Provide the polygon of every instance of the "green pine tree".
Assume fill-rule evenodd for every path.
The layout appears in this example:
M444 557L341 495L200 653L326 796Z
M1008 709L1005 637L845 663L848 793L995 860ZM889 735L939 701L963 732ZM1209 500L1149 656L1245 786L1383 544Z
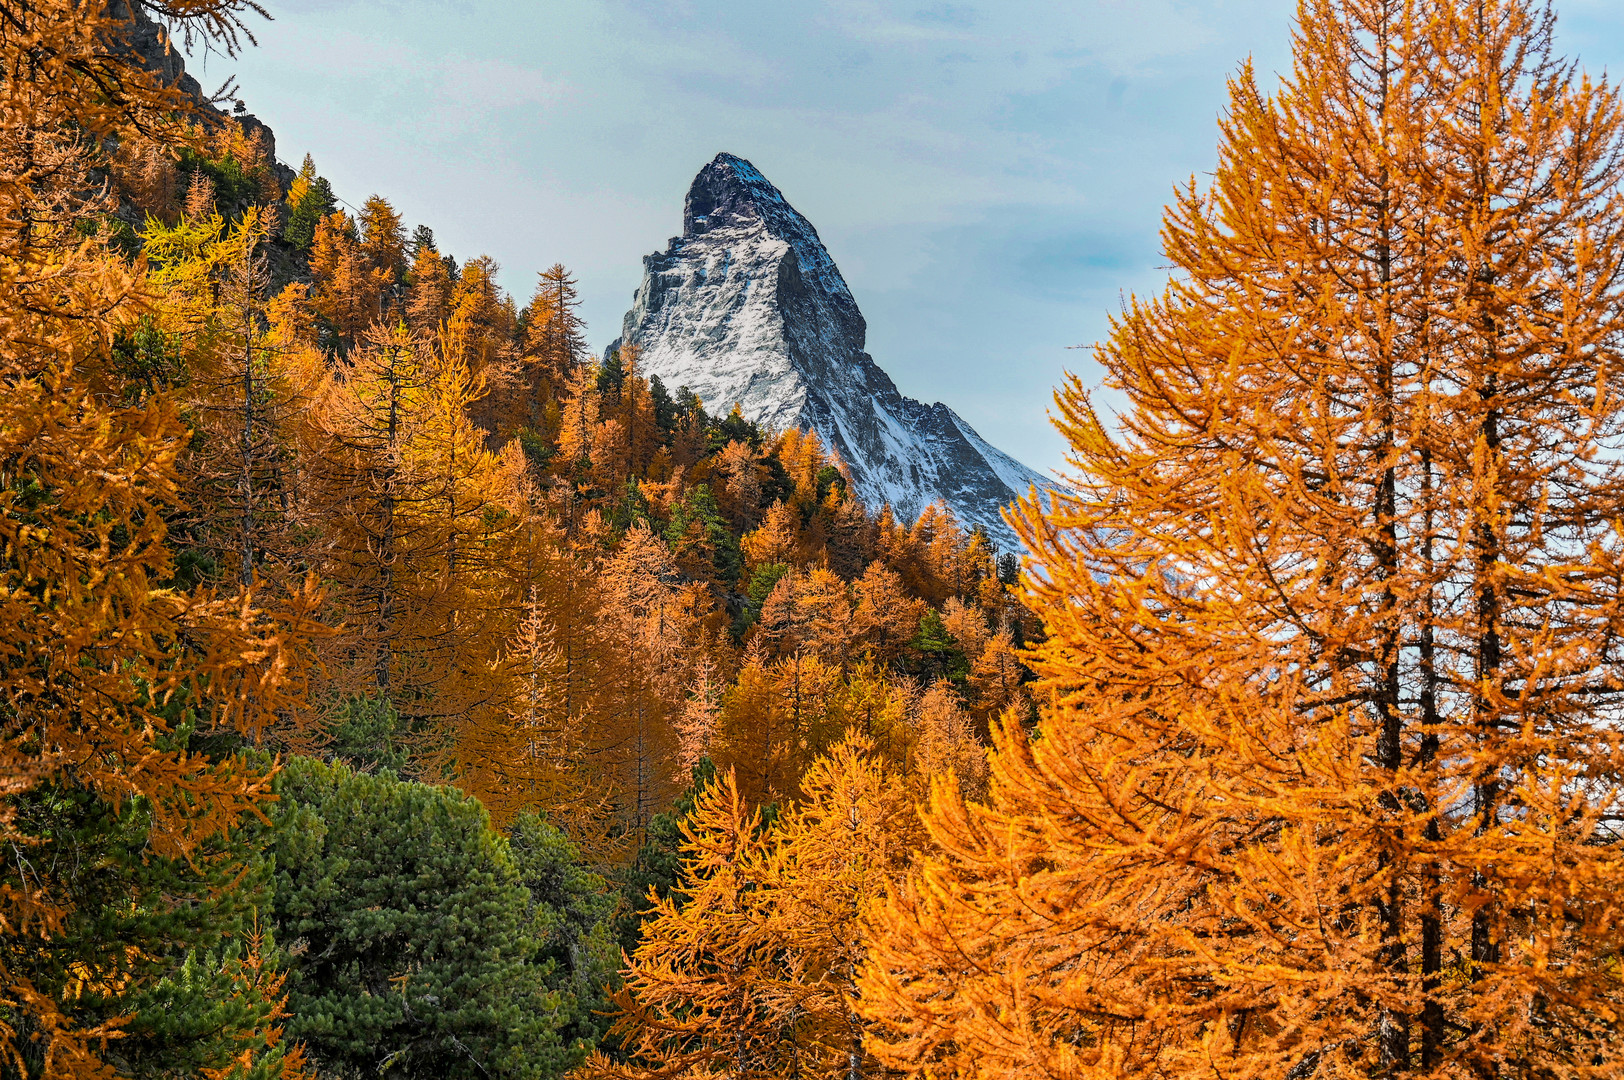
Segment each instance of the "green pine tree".
M385 1075L403 1078L540 1080L561 1075L581 1059L582 1049L565 1041L578 1012L570 994L555 987L538 933L555 920L534 907L521 870L546 863L529 840L522 863L490 825L483 806L460 792L298 758L280 775L275 844L275 929L291 956L289 1037L305 1042L321 1076Z
M521 882L529 894L530 929L532 941L531 963L542 968L547 986L564 994L566 1024L559 1030L565 1043L584 1053L594 1047L608 1028L606 987L615 977L620 964L620 947L613 933L620 899L603 878L585 868L580 852L563 832L535 813L523 813L514 821L507 837Z
M920 677L928 684L942 678L947 678L961 684L969 675L969 662L953 636L948 633L939 613L934 609L927 609L921 620L917 633L908 643L907 669L910 673Z
M330 182L316 173L313 159L307 154L300 171L288 194L289 216L282 232L282 239L300 250L308 250L313 242L316 226L321 219L335 212L337 204Z

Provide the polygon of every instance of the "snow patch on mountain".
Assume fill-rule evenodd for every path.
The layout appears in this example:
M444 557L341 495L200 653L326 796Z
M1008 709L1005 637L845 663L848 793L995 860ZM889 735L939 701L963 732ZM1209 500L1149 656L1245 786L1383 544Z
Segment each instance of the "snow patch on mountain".
M645 273L612 351L630 342L640 347L643 372L659 376L671 391L687 386L714 412L727 412L737 402L746 418L769 427L813 429L846 465L857 493L873 508L889 504L901 521L911 521L928 506L941 501L967 526L979 525L1005 550L1019 546L999 511L1031 487L1050 488L1053 482L990 445L945 404L926 405L906 396L864 350L867 324L837 267L812 226L752 164L733 155L720 154L697 175L685 199L683 236L672 238L666 250L644 257Z

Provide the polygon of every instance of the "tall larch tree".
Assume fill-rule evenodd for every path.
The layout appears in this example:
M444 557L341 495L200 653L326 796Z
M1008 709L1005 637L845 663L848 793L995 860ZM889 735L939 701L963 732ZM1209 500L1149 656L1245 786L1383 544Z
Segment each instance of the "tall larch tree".
M803 762L781 700L777 674L758 644L752 643L745 653L734 681L722 698L712 750L716 763L734 775L742 793L753 804L762 805L772 801L779 795L792 790Z
M422 402L429 363L429 345L400 326L390 332L380 326L354 355L345 373L327 379L316 393L306 429L304 454L314 507L325 518L328 541L322 575L335 584L334 598L341 612L338 620L351 632L333 641L337 691L391 697L398 688L397 640L413 636L403 624L418 614L405 599L419 583L432 590L435 578L420 579L411 561L414 552L434 547L437 536L418 534L403 505L417 495L417 478L407 470L414 463L405 451L410 427Z
M813 1076L857 1080L881 1072L864 1048L868 1024L858 1011L858 977L867 955L870 907L885 896L911 865L913 853L924 841L908 790L882 766L871 743L858 734L843 741L813 763L802 780L803 796L772 829L767 887L773 895L773 925L788 961L783 996L798 1015L797 1033L806 1048L806 1072Z
M360 343L382 313L385 281L368 260L361 246L355 221L342 211L336 211L316 223L310 257L310 270L315 284L311 295L316 311L334 333L339 351L346 352Z
M498 674L500 655L513 636L524 601L522 585L509 570L524 544L519 532L526 508L517 485L524 466L517 452L499 456L487 449L485 433L472 421L471 412L486 395L486 381L469 366L464 317L459 314L440 329L419 397L412 404L402 456L412 485L403 509L409 530L421 538L412 560L419 575L431 582L418 595L433 595L442 614L432 623L423 623L411 647L411 666L421 674L415 693L424 699L416 712L440 725L475 722L508 712L513 689Z
M898 656L903 646L915 634L926 606L906 591L899 575L879 561L871 562L854 586L856 601L854 612L855 629L876 657L883 662L890 662Z
M613 1034L625 1040L627 1062L596 1054L586 1068L590 1075L636 1080L720 1073L741 1077L780 1077L798 1056L794 1042L786 1037L789 1020L773 993L781 963L770 925L769 874L759 813L751 809L728 774L701 791L693 813L681 822L683 874L672 894L663 898L651 893L652 913L614 1001L618 1011Z
M528 583L516 569L526 565L524 527L527 507L517 488L525 464L517 453L494 455L469 413L485 393L483 380L469 369L463 317L457 314L428 341L398 322L392 331L377 325L340 376L328 379L309 414L307 455L311 494L327 534L322 567L346 630L330 643L335 700L357 692L390 699L418 736L440 749L423 755L426 765L451 767L459 727L507 718L520 688L500 672L524 613Z
M374 194L364 202L359 220L361 250L385 289L391 291L404 280L407 269L407 242L403 220L400 215L386 199Z
M505 382L510 381L517 317L512 300L500 291L495 281L500 266L488 255L468 260L457 277L451 301L451 315L462 322L466 360L471 372L494 383L499 377Z
M405 308L408 321L418 333L427 335L434 332L450 315L452 294L455 286L451 268L446 260L430 242L418 246L412 258Z
M745 535L740 543L747 569L752 569L765 564L794 565L803 561L804 555L800 517L793 508L779 501L769 508L760 527Z
M525 354L532 366L538 396L549 390L556 397L570 373L589 358L589 348L585 336L585 325L578 313L577 283L562 264L556 264L539 275L536 291L525 313Z
M915 718L915 763L919 775L925 778L952 773L967 797L978 796L984 789L987 771L985 748L976 737L972 719L964 709L954 688L947 680L939 680L924 691L918 700Z
M171 378L194 421L193 439L180 464L194 505L184 531L188 558L213 565L213 576L251 586L259 576L289 587L302 575L296 572L298 507L294 449L299 372L290 351L299 347L269 317L270 274L262 249L269 227L255 206L229 227L217 214L167 227L153 221L142 234L152 284L162 297L133 344L149 392ZM165 370L163 344L179 344L169 371Z
M26 969L73 914L71 870L46 837L17 815L17 799L45 786L70 791L111 811L139 800L151 815L146 849L155 857L185 857L228 831L268 795L268 779L235 757L216 762L187 752L177 726L252 736L274 722L300 659L287 632L264 624L247 593L221 596L176 587L166 523L180 508L179 458L190 436L175 398L161 389L144 397L123 368L149 299L140 271L112 253L108 231L86 236L79 225L102 220L112 208L94 172L110 139L177 147L192 103L115 45L129 28L116 9L64 0L45 0L12 9L0 27L0 452L0 611L6 628L0 646L0 833L13 856L0 889L0 1069L56 1077L112 1077L103 1051L127 1021L80 1027L61 988L35 984ZM167 6L180 25L229 50L236 45L246 4L225 0L186 0ZM167 917L162 898L151 915Z
M728 684L715 662L707 655L700 657L687 690L688 697L674 724L678 740L676 760L677 780L691 775L693 767L711 756L721 708L721 696Z
M739 1077L801 1076L858 1080L877 1071L864 1049L865 1022L857 1010L857 976L866 952L867 910L903 873L921 836L908 793L875 759L872 747L860 737L841 742L806 771L804 798L769 827L748 812L730 773L701 793L692 823L683 824L684 871L670 897L657 898L641 944L629 960L623 989L616 995L618 1029L629 1052L624 1065L597 1057L590 1072L639 1080L668 1076L718 1074Z
M617 665L600 692L592 734L610 773L625 796L628 829L640 837L652 816L676 794L667 763L676 757L678 745L677 722L688 704L689 691L709 644L699 617L708 603L708 591L679 581L667 546L642 523L628 531L617 552L600 566L603 608L599 618L599 631L615 649Z
M1024 503L1018 526L1037 560L1027 587L1050 635L1032 656L1043 715L1037 740L1005 717L984 806L937 786L928 820L940 848L886 913L864 991L888 1032L873 1049L895 1068L970 1076L1608 1076L1618 1056L1621 855L1610 825L1618 809L1621 576L1619 269L1624 252L1624 121L1615 92L1553 57L1551 11L1525 0L1307 0L1299 6L1293 72L1267 96L1246 69L1234 80L1212 187L1182 189L1165 217L1164 245L1178 275L1159 300L1132 302L1096 355L1127 403L1116 432L1099 423L1075 377L1057 395L1078 483L1049 509Z
M457 725L453 769L461 789L478 797L501 826L523 810L546 806L559 819L568 815L560 812L585 788L578 774L580 738L567 721L563 708L564 658L557 642L557 630L534 585L517 627L488 677L504 683L502 701L488 703Z

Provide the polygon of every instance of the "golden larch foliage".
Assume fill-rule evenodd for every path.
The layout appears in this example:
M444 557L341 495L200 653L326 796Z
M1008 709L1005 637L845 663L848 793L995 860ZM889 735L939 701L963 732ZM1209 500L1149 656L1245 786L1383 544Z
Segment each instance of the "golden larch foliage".
M1551 14L1525 0L1309 0L1300 6L1292 74L1268 97L1246 69L1234 81L1211 189L1183 188L1166 214L1163 243L1178 274L1160 299L1131 303L1096 356L1126 401L1116 433L1098 421L1075 377L1056 395L1077 481L1048 507L1025 500L1017 524L1035 559L1026 586L1049 636L1030 656L1043 721L1030 741L1013 711L1000 726L984 805L938 783L926 821L938 846L879 917L863 1008L884 1030L870 1047L888 1066L919 1074L991 1077L1617 1076L1624 871L1618 844L1620 659L1614 630L1624 613L1624 566L1619 262L1624 258L1624 118L1612 87L1578 77L1551 53Z
M907 593L899 575L879 561L872 562L853 586L857 599L854 614L856 632L879 660L885 662L892 661L917 631L927 605Z
M150 844L162 855L183 854L235 824L268 796L269 779L237 759L215 763L188 755L168 741L177 705L186 704L201 730L231 730L256 738L289 705L290 673L302 667L295 634L262 618L249 592L221 595L175 589L165 522L180 504L178 459L190 438L176 400L163 391L127 396L112 344L138 327L148 299L140 271L109 254L105 235L82 236L76 227L111 210L92 172L107 139L180 141L192 103L115 46L124 26L110 10L69 0L43 0L14 8L0 24L0 420L0 539L6 555L0 566L0 693L8 703L0 729L0 833L17 855L42 844L13 815L10 799L45 781L77 784L111 803L144 797L155 814ZM12 969L4 957L58 931L67 912L57 859L39 858L18 888L0 889L0 998L28 1030L33 1054L50 1078L112 1076L97 1050L118 1033L119 1023L78 1030L53 999ZM245 4L222 0L175 0L170 12L186 29L233 48ZM17 1026L0 1022L0 1069L24 1069Z
M874 1068L863 1048L866 1026L856 1009L856 978L867 948L865 913L901 874L921 836L908 794L874 759L872 746L860 737L843 741L806 771L803 797L769 828L747 810L730 773L702 792L691 820L683 823L683 875L671 897L659 899L614 1000L620 1011L615 1027L629 1053L625 1065L596 1055L587 1074L640 1080L683 1075L860 1077Z

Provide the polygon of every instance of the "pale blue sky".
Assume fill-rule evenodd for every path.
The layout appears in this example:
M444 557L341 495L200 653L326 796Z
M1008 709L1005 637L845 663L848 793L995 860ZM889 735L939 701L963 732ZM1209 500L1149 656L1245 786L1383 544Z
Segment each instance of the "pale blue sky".
M502 263L505 287L527 299L536 272L560 260L578 274L590 339L598 349L615 336L641 272L640 258L680 231L682 197L694 173L721 149L751 159L817 227L869 320L869 350L909 396L947 402L995 444L1041 470L1059 466L1063 445L1046 421L1051 389L1067 367L1096 378L1087 352L1067 349L1097 341L1123 293L1160 287L1159 213L1174 184L1211 167L1226 79L1249 54L1264 74L1287 67L1292 0L952 0L576 0L550 4L457 0L266 0L277 21L255 26L260 45L235 62L216 57L190 65L210 88L235 72L250 109L277 130L281 157L296 164L307 151L350 203L381 192L461 259L486 252ZM1571 0L1561 4L1560 46L1592 72L1624 69L1624 2Z

